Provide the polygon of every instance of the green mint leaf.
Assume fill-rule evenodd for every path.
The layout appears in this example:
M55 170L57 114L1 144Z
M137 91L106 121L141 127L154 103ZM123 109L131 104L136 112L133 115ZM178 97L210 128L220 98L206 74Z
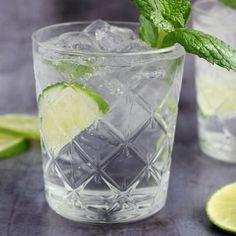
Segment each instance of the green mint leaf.
M205 59L211 63L216 64L229 70L231 69L236 71L236 50L231 47L222 41L214 37L199 31L189 29L184 27L186 24L191 12L191 4L190 0L132 0L135 5L138 9L141 15L140 18L140 38L153 47L160 48L167 47L179 43L185 48L187 52L198 55L200 57ZM236 7L236 0L219 0L222 2L231 7Z
M142 15L148 19L159 29L163 30L167 32L170 32L174 30L174 26L167 20L162 16L162 12L161 7L159 0L132 0L135 5L138 9L141 15Z
M141 15L142 15L152 22L159 30L162 30L166 32L170 32L175 30L175 28L182 27L184 27L189 17L191 10L191 4L189 0L132 0L135 5L138 9Z
M175 28L179 28L184 27L188 20L191 12L191 4L190 0L156 0L160 2L161 10L163 17L172 24Z
M225 5L234 9L236 9L236 0L218 0Z
M44 60L44 64L45 63L53 67L57 72L63 76L66 76L73 80L79 78L83 77L85 75L93 72L93 67L86 65L76 64L72 62L64 60L60 61Z
M140 21L139 34L140 38L144 41L150 46L152 47L156 47L156 45L158 38L158 31L157 29L150 20L148 20L145 16L141 15L140 14L139 23Z
M211 63L216 64L229 70L231 69L236 71L236 50L232 48L228 45L222 41L212 36L202 32L196 30L184 28L179 28L169 34L168 37L170 39L174 42L181 44L185 48L187 52L197 55L200 57L205 59Z

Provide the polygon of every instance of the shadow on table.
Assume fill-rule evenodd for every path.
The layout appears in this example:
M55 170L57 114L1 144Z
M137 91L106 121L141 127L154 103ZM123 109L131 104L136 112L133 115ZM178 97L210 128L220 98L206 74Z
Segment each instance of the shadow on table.
M122 235L137 236L146 235L175 236L179 235L177 231L175 226L175 222L166 215L164 211L162 211L157 214L145 220L143 220L138 222L126 224L125 223L121 224L109 224L105 225L105 224L100 225L84 224L79 223L70 221L61 217L57 215L54 215L57 219L55 227L58 227L58 225L63 225L63 230L67 229L73 232L79 233L76 235L110 235L115 236ZM52 212L51 210L52 214L55 214Z

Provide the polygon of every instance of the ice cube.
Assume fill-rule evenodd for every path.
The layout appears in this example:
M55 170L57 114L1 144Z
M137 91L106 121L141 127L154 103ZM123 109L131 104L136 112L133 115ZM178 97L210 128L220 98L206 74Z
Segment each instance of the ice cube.
M137 38L137 36L134 31L128 28L119 27L111 25L103 20L98 20L93 22L89 25L81 32L68 32L60 35L60 36L49 41L47 44L58 47L68 49L78 50L92 52L96 51L97 52L119 52L123 53L128 52L134 52L150 50L149 46Z
M124 41L130 39L136 39L137 37L133 30L132 30L128 28L123 28L115 26L112 26L112 24L109 28L110 32L114 35L112 36L117 36L119 39Z
M130 52L138 52L151 50L151 48L145 43L138 39L134 40L130 40L123 43L119 45L120 46L116 48L117 52L129 53Z
M234 141L235 143L236 139L236 125L235 127L236 121L236 116L231 116L233 117L225 118L223 121L225 128L230 135L230 136L233 142Z
M101 28L96 30L95 35L97 41L103 51L114 52L121 52L127 41L132 41L137 38L136 37L135 33L130 29L126 28L122 28L110 25Z
M61 35L56 39L54 43L55 43L57 47L60 47L68 49L80 50L93 51L97 50L97 45L95 39L94 41L94 37L86 33L82 32L68 32Z
M99 45L101 49L101 50L110 52L115 51L119 43L119 39L113 36L111 32L106 31L102 30L97 30L96 33L96 40L97 40Z
M99 19L99 20L94 21L83 30L84 34L85 33L91 34L95 36L96 31L100 29L104 29L104 30L108 28L109 28L110 25L106 22L102 20Z

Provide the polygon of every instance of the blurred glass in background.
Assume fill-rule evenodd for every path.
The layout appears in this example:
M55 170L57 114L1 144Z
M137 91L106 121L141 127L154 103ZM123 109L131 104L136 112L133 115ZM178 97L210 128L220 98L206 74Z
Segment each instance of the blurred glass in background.
M235 151L236 153L236 73L232 71L228 71L218 66L214 66L202 59L196 57L196 81L198 108L199 140L202 151L208 155L221 160L232 162L236 162ZM216 0L202 0L196 2L194 9L194 18L193 25L195 29L203 31L219 38L236 48L236 10L226 6Z

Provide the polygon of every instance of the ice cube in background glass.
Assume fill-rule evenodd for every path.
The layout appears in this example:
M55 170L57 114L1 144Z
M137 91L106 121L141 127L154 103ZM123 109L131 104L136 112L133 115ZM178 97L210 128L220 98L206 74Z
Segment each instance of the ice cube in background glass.
M236 141L236 127L235 125L236 121L236 117L231 117L227 118L223 121L226 128L227 129L223 131L229 133L229 135L227 135L231 138L229 139L232 139L232 143Z

